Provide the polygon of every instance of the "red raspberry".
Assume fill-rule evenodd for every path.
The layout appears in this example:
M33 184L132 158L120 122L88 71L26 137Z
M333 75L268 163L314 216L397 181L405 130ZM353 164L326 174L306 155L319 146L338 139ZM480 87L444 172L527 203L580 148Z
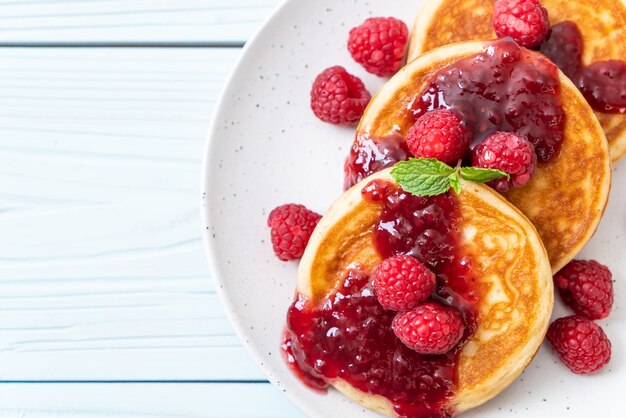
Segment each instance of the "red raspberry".
M547 338L562 361L572 372L579 374L585 374L594 372L599 370L610 360L611 354L611 344L601 327L588 319L577 316L570 316L558 319L551 324L548 330Z
M406 137L406 141L410 151L416 157L435 158L447 164L454 165L461 159L467 150L470 141L471 133L468 128L454 112L446 109L440 109L431 111L418 118L414 125L409 130Z
M323 121L335 124L351 125L358 122L371 98L370 94L365 88L361 80L357 77L350 74L341 66L334 66L327 69L317 76L313 84L311 92L311 107L316 116Z
M539 0L497 0L494 6L494 13L493 24L496 33L499 38L510 37L521 46L528 48L532 48L539 45L545 37L550 27L547 10L541 5Z
M503 178L491 181L488 184L495 189L501 192L506 192L512 187L518 187L526 184L534 173L537 163L537 158L535 150L532 144L525 138L513 132L494 132L487 137L474 151L473 156L473 165L477 167L497 169L510 174L510 180Z
M386 258L374 271L374 287L378 300L382 306L388 309L396 311L406 311L414 308L431 296L435 288L436 279L434 273L430 271L427 267L414 257L403 255Z
M369 72L383 77L393 75L398 71L402 64L408 37L408 28L404 22L392 17L376 17L366 19L364 23L350 30L348 42L348 49L355 61L362 65Z
M405 345L421 354L444 354L456 346L462 337L464 332L463 320L458 312L452 308L431 302L419 306L414 310L396 315L392 323L392 327L395 334Z
M614 299L613 290L612 275L609 269L605 266L593 260L586 261L582 260L573 260L560 270L554 277L555 283L562 298L577 314L593 320L606 318L610 313Z
M302 205L296 204L284 204L272 210L268 218L268 225L271 229L271 239L274 251L277 257L283 261L287 261L301 258L312 233L320 219L321 215L311 211Z

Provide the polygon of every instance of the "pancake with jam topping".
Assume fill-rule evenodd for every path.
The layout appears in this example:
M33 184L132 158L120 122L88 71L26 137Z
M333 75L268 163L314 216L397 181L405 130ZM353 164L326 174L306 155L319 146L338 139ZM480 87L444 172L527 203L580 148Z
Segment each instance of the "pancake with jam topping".
M515 380L532 359L542 341L549 323L553 302L553 284L547 253L534 227L521 212L500 195L486 186L463 181L461 194L450 192L434 197L418 197L406 193L396 184L387 168L367 178L347 191L334 203L315 229L299 266L296 299L288 313L286 338L283 346L288 362L305 381L318 389L331 385L358 403L388 416L421 417L448 417L480 405L495 396ZM407 253L422 260L438 276L434 299L457 309L465 321L465 334L459 346L448 354L433 356L420 355L402 344L394 335L391 326L394 312L386 310L379 304L372 290L370 277L375 267L386 257Z
M505 193L505 197L526 215L536 227L549 255L553 271L557 271L574 257L594 233L606 206L610 187L611 163L605 135L593 112L579 91L565 75L541 54L520 47L512 41L502 40L493 42L475 42L455 44L436 49L412 61L391 78L369 104L358 126L355 140L346 163L346 186L350 186L370 174L410 156L404 142L404 135L419 116L432 109L449 108L457 112L473 131L473 141L464 161L471 160L471 151L490 133L496 130L515 131L527 137L534 146L539 160L536 171L528 183Z
M626 61L626 0L597 0L584 2L563 0L542 0L541 4L547 9L552 29L539 49L554 61L577 85L586 86L588 98L604 130L609 143L612 160L616 161L626 154L626 103L626 65L613 60ZM429 0L424 2L417 16L410 37L408 55L408 62L428 51L451 43L495 39L496 35L492 25L494 0ZM612 71L614 80L609 82L601 73ZM592 97L600 95L599 99L608 101L600 104ZM611 104L611 102L621 103L621 111ZM605 111L607 105L614 108L609 112Z

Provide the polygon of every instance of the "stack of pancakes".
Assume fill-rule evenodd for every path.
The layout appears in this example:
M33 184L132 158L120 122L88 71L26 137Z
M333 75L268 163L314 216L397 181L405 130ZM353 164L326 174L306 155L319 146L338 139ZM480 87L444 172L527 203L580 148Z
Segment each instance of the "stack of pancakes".
M502 196L486 186L464 182L462 192L456 196L460 210L461 245L469 249L478 283L485 290L478 303L477 328L460 350L457 367L456 393L449 401L451 411L461 412L479 405L495 396L515 380L531 360L541 344L548 326L553 304L552 275L572 259L593 235L606 206L611 182L611 163L626 153L626 115L594 113L574 84L559 70L563 108L566 116L561 152L548 164L539 164L531 182ZM393 77L371 101L357 129L356 141L365 134L375 137L397 135L401 138L414 122L406 111L408 102L421 93L438 70L463 58L480 54L495 36L491 23L494 0L428 0L417 18L410 41L408 64ZM314 231L299 268L297 291L311 301L321 303L334 292L348 269L355 264L371 270L382 261L373 241L374 226L380 214L382 203L366 201L360 192L373 178L394 182L387 169L367 178L350 189L334 203ZM623 1L570 2L565 0L543 0L553 24L571 19L579 25L584 38L585 64L601 60L626 58L626 8ZM386 398L362 392L345 381L338 379L329 383L355 401L373 410L392 416L394 407ZM546 59L537 53L537 59Z
M436 48L453 43L478 40L482 41L497 38L492 23L494 0L426 0L416 19L410 36L407 60L409 62L423 54ZM542 0L542 4L548 11L550 22L553 26L567 20L577 24L583 36L583 64L588 65L598 61L626 59L626 0L602 0L584 1L556 0ZM616 161L626 154L626 115L622 114L595 113L605 133L609 144L612 161Z

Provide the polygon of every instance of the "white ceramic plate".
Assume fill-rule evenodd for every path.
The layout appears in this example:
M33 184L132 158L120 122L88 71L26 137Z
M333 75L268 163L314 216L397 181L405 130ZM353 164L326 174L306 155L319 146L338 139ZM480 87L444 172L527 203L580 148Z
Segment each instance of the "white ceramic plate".
M328 395L317 394L300 383L286 367L280 355L279 344L287 309L293 298L297 264L279 262L272 252L266 220L268 212L281 203L296 202L322 213L342 191L343 162L353 138L353 129L332 126L318 121L309 108L309 91L314 77L327 66L340 65L362 78L370 92L375 93L385 81L367 73L352 60L345 46L349 29L370 16L396 16L410 25L422 1L390 0L293 0L287 2L269 19L260 32L248 45L224 92L215 116L205 157L204 192L205 239L212 269L224 303L242 340L272 382L307 414L316 417L377 417L332 390ZM626 179L626 161L621 161L615 173L610 204L597 234L580 255L585 258L595 258L611 267L616 281L616 301L612 315L600 323L613 342L613 359L604 371L594 376L578 376L569 372L545 345L525 372L512 386L491 402L465 415L469 417L504 417L517 415L538 417L621 416L626 374L623 363L626 329L622 307L626 297ZM562 316L568 311L557 305L555 317Z

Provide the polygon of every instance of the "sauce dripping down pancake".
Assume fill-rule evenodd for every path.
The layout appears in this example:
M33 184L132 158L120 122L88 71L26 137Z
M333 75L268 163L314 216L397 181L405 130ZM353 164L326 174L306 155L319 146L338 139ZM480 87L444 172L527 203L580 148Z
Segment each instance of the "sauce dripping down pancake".
M348 270L333 294L329 295L320 307L298 295L288 312L288 331L283 345L289 363L304 380L315 388L325 388L328 381L339 378L364 392L386 397L393 405L395 413L404 417L449 417L448 402L455 390L459 347L444 355L434 356L421 355L406 347L393 333L391 325L395 312L384 309L377 301L371 282L371 271L357 265ZM417 197L402 191L394 183L375 180L362 189L365 200L381 203L380 216L373 228L373 241L378 255L383 258L401 254L414 256L429 266L438 277L434 298L443 303L454 306L461 314L466 324L465 338L469 337L475 328L475 304L478 299L470 267L471 263L460 243L458 201L449 193L433 197Z
M312 236L299 266L296 297L287 317L288 327L283 347L286 359L302 379L317 389L331 385L362 405L387 415L447 417L474 407L490 399L511 383L528 364L541 343L549 322L553 301L552 277L546 252L532 224L500 195L486 186L463 181L463 191L430 198L408 197L398 189L387 169L375 174L344 193L321 219ZM456 350L442 356L421 356L403 346L391 331L390 323L393 315L379 305L371 289L370 274L383 258L393 254L411 254L428 263L437 275L437 289L433 298L460 311L466 324L464 339Z

